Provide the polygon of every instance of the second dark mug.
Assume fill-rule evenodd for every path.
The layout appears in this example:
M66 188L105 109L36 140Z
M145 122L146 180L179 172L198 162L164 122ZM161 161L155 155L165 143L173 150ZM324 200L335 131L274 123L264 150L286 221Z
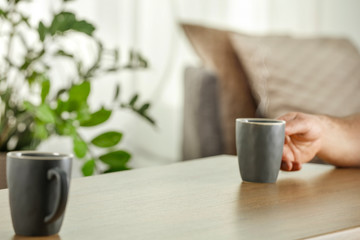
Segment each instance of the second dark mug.
M264 119L258 118L252 119L240 118L236 120L236 143L240 172L243 181L265 183L272 183L276 182L280 169L282 157L284 141L285 139L285 121L272 119Z
M68 197L70 179L72 162L72 155L61 154L57 153L48 153L32 151L18 151L7 153L7 180L9 192L9 201L13 226L16 234L24 236L47 236L59 233L63 221L65 209Z

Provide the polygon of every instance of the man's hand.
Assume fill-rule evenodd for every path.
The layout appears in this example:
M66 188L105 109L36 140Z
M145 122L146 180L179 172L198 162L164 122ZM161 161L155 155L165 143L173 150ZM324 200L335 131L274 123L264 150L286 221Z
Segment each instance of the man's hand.
M312 115L301 113L289 113L278 118L286 121L285 136L285 142L283 150L282 162L281 166L281 170L288 171L295 171L300 170L302 164L310 161L318 153L321 148L322 141L321 140L323 131L322 126L321 117L316 115Z

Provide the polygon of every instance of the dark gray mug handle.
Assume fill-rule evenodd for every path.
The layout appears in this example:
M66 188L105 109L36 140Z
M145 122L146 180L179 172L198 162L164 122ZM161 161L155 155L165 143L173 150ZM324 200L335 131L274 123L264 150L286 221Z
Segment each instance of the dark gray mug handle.
M57 167L48 170L47 175L48 180L53 180L51 179L55 178L56 184L56 190L55 205L53 210L49 215L44 218L44 222L46 223L50 223L61 217L65 209L68 195L69 187L69 185L67 179L67 174L61 169Z

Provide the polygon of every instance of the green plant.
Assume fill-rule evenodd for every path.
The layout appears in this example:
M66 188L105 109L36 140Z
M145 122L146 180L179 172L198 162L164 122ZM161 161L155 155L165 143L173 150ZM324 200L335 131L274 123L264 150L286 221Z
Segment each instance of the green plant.
M120 64L118 49L106 49L100 40L94 36L95 27L92 23L80 19L73 13L66 10L67 0L63 0L59 11L53 13L49 22L40 21L35 27L31 25L30 17L20 10L20 5L29 3L21 0L8 0L4 7L0 7L0 42L5 52L0 52L0 151L27 149L35 149L41 142L53 135L58 135L72 138L74 155L83 161L82 173L87 176L96 173L119 171L129 169L128 164L131 157L130 153L117 147L123 136L122 132L111 130L105 132L87 141L78 130L97 126L107 121L115 110L122 108L128 108L152 124L156 124L148 113L150 102L140 103L136 93L129 100L124 102L120 97L120 83L116 85L112 98L112 105L93 109L89 104L88 98L92 87L92 81L100 76L126 69L132 70L147 67L148 63L140 53L134 51L130 51L128 63ZM91 63L80 54L68 49L69 42L79 42L78 35L85 44L89 44L95 48ZM59 82L55 82L53 75L54 69L59 68L56 64L50 64L57 61L66 62L69 66L73 66L73 70L61 69L68 74ZM95 153L94 148L102 148L101 154Z

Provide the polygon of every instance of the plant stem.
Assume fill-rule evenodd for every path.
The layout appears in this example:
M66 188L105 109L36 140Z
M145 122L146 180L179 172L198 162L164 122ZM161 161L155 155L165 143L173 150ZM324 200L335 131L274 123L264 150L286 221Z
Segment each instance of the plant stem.
M88 152L93 160L95 161L95 172L99 174L101 173L99 168L98 167L96 163L98 160L98 159L95 154L91 149L91 148L88 147ZM83 141L86 142L88 146L92 143L90 143L85 141L84 139L78 131L77 133L76 133L79 138Z

